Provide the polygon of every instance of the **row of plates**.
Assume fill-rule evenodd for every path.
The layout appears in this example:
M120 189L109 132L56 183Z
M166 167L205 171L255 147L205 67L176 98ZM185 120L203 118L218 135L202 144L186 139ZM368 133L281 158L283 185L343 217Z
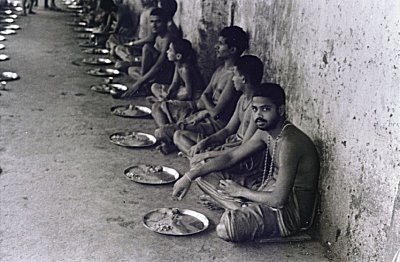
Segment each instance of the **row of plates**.
M209 226L209 221L207 217L199 212L187 209L177 208L159 208L150 211L143 216L143 224L147 229L160 234L176 236L183 236L195 234L206 230ZM140 165L129 166L123 171L126 178L137 183L151 185L160 185L172 183L178 180L180 176L179 172L172 168L164 166ZM156 138L152 135L146 133L132 132L117 132L109 136L109 141L119 146L130 148L146 148L154 146L157 142ZM151 109L147 107L136 105L119 105L111 108L111 113L118 116L135 118L140 117L147 117L151 115ZM121 72L112 68L94 68L88 70L87 74L95 76L108 77L118 76ZM128 90L125 85L114 83L92 85L91 90L102 93L110 93L111 89ZM73 31L82 33L78 37L84 39L91 39L94 28L85 28L86 23L82 22L67 23L69 25L76 26ZM89 41L78 44L82 47L91 47L81 51L88 54L99 54L103 55L108 54L109 50L105 49L96 48L97 44ZM109 65L114 62L110 59L105 57L91 58L84 58L81 62L91 65ZM69 5L69 9L81 10L83 7L76 5Z

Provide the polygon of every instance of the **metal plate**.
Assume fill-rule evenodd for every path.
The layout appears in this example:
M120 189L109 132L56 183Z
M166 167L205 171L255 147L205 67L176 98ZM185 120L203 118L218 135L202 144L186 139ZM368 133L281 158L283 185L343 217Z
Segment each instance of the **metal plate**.
M120 132L110 135L109 139L111 142L120 146L134 148L138 148L149 147L153 146L157 142L156 138L152 135L144 133L138 132Z
M120 74L120 71L116 69L112 68L104 68L106 69L100 68L92 68L94 69L89 69L87 72L87 74L95 76L116 76Z
M19 30L20 28L20 26L15 24L10 24L8 25L0 26L3 30L4 29Z
M1 9L0 14L10 15L14 12L11 10L2 10Z
M18 17L19 16L15 14L11 14L5 17L8 18L17 19Z
M82 21L78 21L74 22L68 22L67 25L79 27L86 27L87 25L87 23Z
M208 228L209 222L208 218L204 215L198 212L191 210L187 209L173 208L160 208L151 211L144 215L143 219L143 223L145 227L152 231L160 234L176 236L184 236L191 235L202 232Z
M85 42L80 42L79 45L81 47L97 47L98 45L97 43L90 41L83 41Z
M101 93L110 93L111 89L114 88L123 91L125 91L129 88L125 85L124 85L116 83L111 83L113 84L103 84L93 85L91 86L91 90Z
M139 183L143 184L156 185L168 184L174 182L179 179L179 173L174 169L168 167L162 166L158 166L148 165L142 164L144 165L137 165L126 168L124 171L125 176L130 180Z
M73 30L76 32L92 32L94 29L95 28L81 27L75 27Z
M10 81L19 79L19 77L17 73L11 72L1 72L0 75L0 81Z
M9 56L8 56L4 54L0 54L0 61L4 61L9 60Z
M82 51L83 53L92 54L100 54L102 55L110 53L108 49L96 48L89 48L87 49L83 49Z
M144 106L126 105L121 105L117 106L111 107L111 113L117 116L131 118L138 118L150 116L152 112L150 108Z
M10 23L13 23L14 21L14 19L10 18L2 18L4 19L0 19L0 23L8 23L6 24Z
M96 85L93 85L89 88L92 90L99 93L104 93L109 94L111 89L111 87L107 84L100 84Z
M93 34L89 33L81 33L77 35L76 38L79 39L91 39L91 37L89 37Z
M84 7L83 6L79 5L68 5L67 8L69 9L76 10L80 10Z
M106 57L92 57L88 58L84 58L82 61L83 63L91 65L109 65L113 63L114 63L114 61Z
M0 33L2 35L7 35L16 34L16 31L11 29L3 29L5 30L1 30Z

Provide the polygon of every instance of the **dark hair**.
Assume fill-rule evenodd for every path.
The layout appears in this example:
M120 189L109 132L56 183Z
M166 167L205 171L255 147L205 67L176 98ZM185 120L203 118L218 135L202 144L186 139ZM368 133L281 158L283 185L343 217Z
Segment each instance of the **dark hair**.
M152 6L156 6L157 2L157 0L143 1L143 0L141 1L143 6L147 6L151 7Z
M260 84L262 79L264 69L264 65L262 61L257 57L252 55L244 55L236 60L235 65L237 69L241 75L245 76L246 80L252 85L258 88Z
M176 53L178 53L182 55L183 62L184 61L189 61L192 57L193 53L194 53L192 45L190 41L185 39L174 38L171 42Z
M177 10L178 5L177 4L176 0L160 0L160 5L162 9L164 9L167 16L168 20L172 19L172 18L175 14Z
M156 16L160 17L165 23L167 20L167 15L164 9L160 8L155 8L150 12L150 16Z
M285 104L286 97L283 89L280 85L273 83L262 83L258 89L254 93L253 97L263 97L271 99L272 102L278 107Z
M240 56L249 46L249 37L247 33L240 27L236 26L230 26L222 29L219 35L225 38L225 41L229 48L230 47L236 47L237 51L237 55Z
M116 11L117 10L117 6L114 4L113 0L101 0L99 4L99 6L103 11L108 12Z

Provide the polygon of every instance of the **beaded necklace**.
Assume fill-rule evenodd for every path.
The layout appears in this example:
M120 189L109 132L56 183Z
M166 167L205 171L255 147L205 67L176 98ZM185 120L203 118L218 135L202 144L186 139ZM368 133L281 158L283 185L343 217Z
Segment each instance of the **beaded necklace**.
M271 160L267 176L267 172L268 156L270 151L271 137L272 136L268 136L267 144L267 148L265 154L264 166L263 171L263 175L262 182L258 190L259 191L261 191L269 182L272 178L273 177L274 163L277 145L278 141L281 137L283 132L287 126L292 125L292 124L286 121L285 120L283 127L281 131L274 141L274 144L272 149Z

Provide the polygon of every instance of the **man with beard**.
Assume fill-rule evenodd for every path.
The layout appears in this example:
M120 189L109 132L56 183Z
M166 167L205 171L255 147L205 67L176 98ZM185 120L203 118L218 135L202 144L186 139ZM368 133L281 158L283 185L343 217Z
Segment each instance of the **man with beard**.
M204 165L199 165L193 168L174 184L173 196L182 199L190 187L192 181L196 179L198 186L221 206L226 209L217 227L217 235L227 241L238 242L252 240L262 237L287 237L310 227L314 217L319 171L319 158L314 144L306 134L285 119L285 95L283 89L277 84L268 83L261 85L260 89L254 94L252 102L253 117L258 129L250 140L244 143L234 150L209 161ZM261 171L257 175L239 174L233 175L223 171L261 150L265 150L265 161Z

